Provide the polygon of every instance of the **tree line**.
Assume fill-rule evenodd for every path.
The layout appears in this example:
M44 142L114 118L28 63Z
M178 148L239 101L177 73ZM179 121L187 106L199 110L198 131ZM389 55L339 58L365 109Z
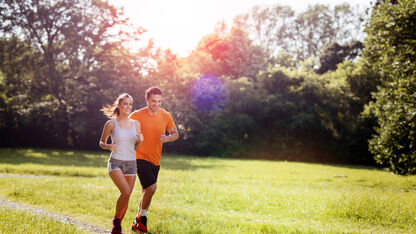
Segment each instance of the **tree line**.
M125 91L133 96L135 109L145 106L144 92L150 85L158 85L165 91L163 107L174 115L181 137L177 143L165 146L168 151L186 154L318 162L344 163L385 166L398 174L415 174L415 118L416 114L415 83L415 19L416 5L413 0L393 1L376 1L367 12L347 4L331 7L318 4L298 13L285 5L255 6L248 12L236 16L232 24L219 23L215 30L202 38L196 48L187 57L178 57L169 50L161 50L150 40L144 42L145 29L132 25L121 10L102 0L18 1L8 0L0 3L0 138L2 146L28 146L95 150L105 118L98 110L105 104L111 103L117 95ZM144 46L134 50L127 47L131 43L139 43Z

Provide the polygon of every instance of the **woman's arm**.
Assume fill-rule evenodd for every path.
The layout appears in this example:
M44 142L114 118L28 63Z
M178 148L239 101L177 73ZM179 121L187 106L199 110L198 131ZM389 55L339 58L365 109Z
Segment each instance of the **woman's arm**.
M140 121L139 123L136 119L134 122L136 127L137 139L136 138L135 149L137 150L139 149L144 139L143 134L142 136L140 125Z
M104 126L102 134L100 139L99 146L103 149L113 151L117 150L116 149L116 142L112 142L112 144L107 144L107 141L112 132L114 128L114 124L113 120L108 120Z

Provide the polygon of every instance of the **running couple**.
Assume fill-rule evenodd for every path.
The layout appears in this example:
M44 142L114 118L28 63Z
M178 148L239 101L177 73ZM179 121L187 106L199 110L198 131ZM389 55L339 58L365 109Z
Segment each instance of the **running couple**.
M120 191L120 195L117 201L113 223L112 233L122 233L121 223L127 210L129 199L133 190L137 172L142 188L142 196L139 207L137 216L133 222L131 229L136 232L147 232L147 219L146 214L157 187L157 180L160 164L163 143L176 141L180 136L172 117L168 112L160 108L163 96L160 88L153 86L146 91L145 98L148 107L143 108L132 113L133 99L130 95L125 93L120 95L112 105L105 106L101 109L106 116L110 118L105 124L99 144L102 149L111 151L108 163L108 168L109 176ZM108 137L111 136L111 144L107 144ZM164 134L168 131L169 135Z

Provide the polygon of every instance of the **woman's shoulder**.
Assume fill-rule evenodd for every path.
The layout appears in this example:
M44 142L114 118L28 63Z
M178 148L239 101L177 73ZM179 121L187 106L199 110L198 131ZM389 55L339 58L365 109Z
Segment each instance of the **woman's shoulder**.
M109 119L105 124L105 126L107 126L111 128L114 128L115 124L115 119L113 118L111 119Z

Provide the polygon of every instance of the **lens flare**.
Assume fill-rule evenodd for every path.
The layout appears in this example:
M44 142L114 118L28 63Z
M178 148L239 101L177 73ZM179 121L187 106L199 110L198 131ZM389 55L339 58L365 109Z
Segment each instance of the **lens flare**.
M213 75L203 75L194 81L191 88L190 97L192 102L196 109L203 112L210 113L217 111L223 108L227 102L228 96L228 91L226 86L222 80L217 77Z

